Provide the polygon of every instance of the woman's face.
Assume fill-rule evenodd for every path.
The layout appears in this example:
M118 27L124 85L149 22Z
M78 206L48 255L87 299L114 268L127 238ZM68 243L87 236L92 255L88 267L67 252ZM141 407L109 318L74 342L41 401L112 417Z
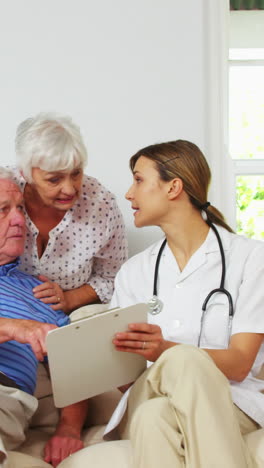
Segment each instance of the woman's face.
M70 171L53 171L51 172L43 170L39 168L32 168L32 177L33 181L31 185L32 187L38 194L45 206L54 208L63 211L70 209L78 199L81 188L83 176L83 170L80 168L75 168Z
M168 213L168 193L170 185L170 182L165 182L161 180L154 162L142 155L137 161L133 171L133 183L132 185L126 194L126 199L130 201L133 210L135 210L134 215L135 219L134 222L137 227L156 225L160 226L165 220Z

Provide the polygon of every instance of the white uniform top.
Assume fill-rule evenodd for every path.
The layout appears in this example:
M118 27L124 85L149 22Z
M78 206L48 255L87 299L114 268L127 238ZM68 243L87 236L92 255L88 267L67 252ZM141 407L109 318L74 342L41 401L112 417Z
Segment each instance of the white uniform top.
M149 322L160 326L163 333L164 339L197 346L200 332L202 305L208 293L212 290L220 286L222 267L218 242L214 232L210 229L206 240L190 259L184 269L180 271L177 262L168 245L166 245L161 258L157 283L158 295L164 305L161 313L155 316L149 314ZM225 287L232 295L234 306L234 315L231 334L244 332L255 333L264 333L264 243L246 238L229 232L221 227L217 227L223 244L226 261L226 274ZM162 241L158 241L143 252L128 260L121 268L115 280L115 291L110 305L124 307L141 302L148 302L153 294L153 281L156 260ZM264 426L264 396L261 392L264 388L264 381L255 377L258 373L264 360L264 345L262 345L250 373L243 382L230 382L233 400L235 404L262 426ZM201 347L215 349L226 348L228 337L228 300L224 294L216 293L208 303L202 328ZM122 402L113 415L116 423L120 418L120 409ZM114 425L112 420L109 429Z

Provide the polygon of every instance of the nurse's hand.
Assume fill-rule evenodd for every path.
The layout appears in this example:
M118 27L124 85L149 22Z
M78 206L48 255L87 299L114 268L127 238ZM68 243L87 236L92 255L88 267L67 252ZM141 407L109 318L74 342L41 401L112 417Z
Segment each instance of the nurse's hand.
M153 362L157 360L160 355L167 349L175 345L176 343L164 340L161 329L158 325L156 325L145 323L133 323L128 326L129 330L125 332L116 333L113 340L116 350L124 352L130 352L144 356L148 360Z

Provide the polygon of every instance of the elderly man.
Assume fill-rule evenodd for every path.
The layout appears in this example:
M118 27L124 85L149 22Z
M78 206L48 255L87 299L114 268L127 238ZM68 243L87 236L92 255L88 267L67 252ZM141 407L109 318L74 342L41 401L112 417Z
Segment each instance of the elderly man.
M61 311L54 311L49 305L45 304L34 297L31 289L40 284L39 280L18 270L19 256L23 253L25 237L25 221L23 211L23 198L19 188L11 179L11 174L6 169L0 168L0 466L8 467L7 452L16 448L26 439L24 434L30 419L37 407L37 400L33 395L35 387L38 362L43 360L46 352L45 340L48 331L68 323L70 319ZM71 441L74 437L71 432L70 437L67 426L79 431L83 421L78 415L82 410L82 402L62 410L61 419L53 442L49 443L45 458L55 466L66 456L82 447L81 440Z

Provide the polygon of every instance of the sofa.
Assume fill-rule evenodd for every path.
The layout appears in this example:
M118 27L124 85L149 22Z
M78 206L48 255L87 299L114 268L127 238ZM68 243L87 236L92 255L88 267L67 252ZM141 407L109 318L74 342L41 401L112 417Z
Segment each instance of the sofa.
M27 468L52 467L44 462L40 464L45 444L54 432L59 418L59 410L55 407L52 394L51 384L45 367L39 363L37 385L35 396L38 398L39 404L38 408L32 419L26 434L26 440L15 452L9 452L9 464L8 468ZM89 407L89 413L82 435L83 440L86 447L103 442L103 434L105 426L109 419L121 396L121 392L114 390L92 398ZM75 462L69 466L75 466Z
M114 390L91 399L89 415L83 431L83 439L86 448L63 461L58 468L83 468L87 467L110 468L132 468L132 455L130 441L117 441L109 442L103 441L103 432L106 424L111 416L112 412L120 398L121 394L118 390ZM9 452L9 468L51 468L51 465L41 462L44 445L55 429L58 419L58 411L54 405L51 388L51 385L44 366L40 363L38 374L38 382L36 392L39 402L39 406L37 411L32 420L26 435L26 440L18 450L13 452ZM246 436L245 439L256 461L258 468L264 468L264 429L260 429Z
M132 468L132 452L129 440L122 440L107 442L103 440L103 434L105 426L109 419L122 394L117 389L91 398L89 412L82 436L86 448L74 454L63 461L58 468L83 468L87 467L110 468ZM43 462L42 457L43 451L46 441L50 438L54 431L58 420L59 414L58 410L54 405L51 384L45 367L39 363L37 385L35 395L39 401L38 409L31 421L31 423L26 435L26 440L17 450L9 453L9 463L8 468L51 468L51 465ZM254 458L258 468L264 468L264 429L259 429L245 436L245 439ZM107 305L95 305L76 310L71 316L72 321L88 315L98 309L107 308ZM259 377L264 379L264 367Z

